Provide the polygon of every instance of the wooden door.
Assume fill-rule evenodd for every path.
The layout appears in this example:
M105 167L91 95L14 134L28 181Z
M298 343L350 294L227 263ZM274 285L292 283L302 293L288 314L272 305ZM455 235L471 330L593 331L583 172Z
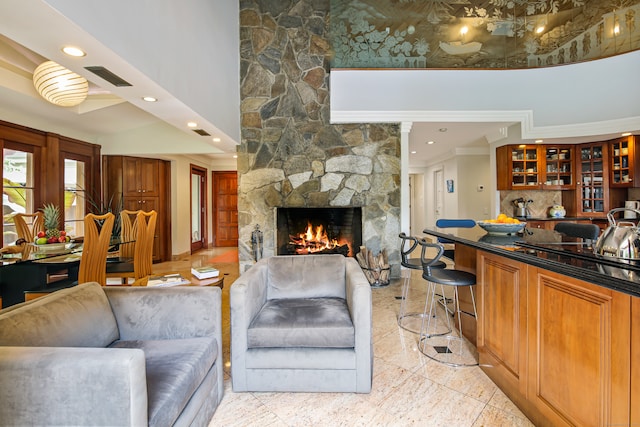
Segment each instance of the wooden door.
M206 207L207 203L206 196L206 177L207 173L206 169L191 164L190 201L191 249L191 254L207 246Z
M213 183L212 190L213 192L214 246L237 246L238 242L238 221L237 198L237 172L231 171L229 172L212 172L212 179Z

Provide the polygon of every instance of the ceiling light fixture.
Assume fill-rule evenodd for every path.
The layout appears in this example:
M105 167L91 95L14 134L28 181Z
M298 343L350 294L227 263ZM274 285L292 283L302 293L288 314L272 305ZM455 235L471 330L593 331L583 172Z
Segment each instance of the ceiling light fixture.
M68 55L74 57L82 57L86 56L86 51L85 53L82 49L72 46L64 46L61 51Z
M239 157L236 155L231 156L235 159L236 159Z
M541 25L537 27L535 31L537 33L535 34L540 34L544 31L545 27L544 25Z
M413 154L417 154L417 151L412 151L409 153Z
M222 139L218 137L214 137L212 140L214 141L212 142L220 142L221 140Z
M535 140L535 143L542 143L543 141L543 139L539 139Z
M448 128L439 128L439 132L447 132L448 130Z
M188 122L187 125L188 127L193 128L194 128L198 126L196 122Z
M428 143L426 144L431 145L435 143L436 142L432 140L426 142Z
M142 97L142 99L147 102L156 102L157 100L157 98L150 96L146 96Z
M88 94L88 81L83 77L52 61L48 61L41 64L34 70L33 77L34 86L38 93L47 101L58 106L69 107L78 105L84 101Z
M630 132L624 132L626 133L622 133L621 136L624 137L630 136L633 134Z

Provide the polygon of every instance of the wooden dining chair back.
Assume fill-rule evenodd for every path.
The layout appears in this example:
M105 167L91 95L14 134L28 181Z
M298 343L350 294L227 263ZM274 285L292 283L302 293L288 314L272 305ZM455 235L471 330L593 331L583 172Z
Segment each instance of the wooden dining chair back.
M137 281L152 274L153 252L153 246L155 235L155 230L157 219L157 212L153 210L149 212L142 211L138 212L136 221L137 225L136 230L136 244L134 256L134 279Z
M115 216L111 213L107 213L102 215L87 214L84 219L84 228L85 232L82 255L81 257L78 275L78 283L83 283L93 281L97 282L104 286L106 283L106 262Z
M137 214L142 211L138 210L134 211L130 210L123 210L120 212L121 228L121 234L120 253L119 255L121 259L133 259L136 245L137 221Z
M22 245L22 255L23 259L27 259L35 247L31 243L33 243L35 238L40 231L44 231L44 223L43 212L39 211L33 214L19 213L13 214L13 219L18 237L25 240L25 244Z

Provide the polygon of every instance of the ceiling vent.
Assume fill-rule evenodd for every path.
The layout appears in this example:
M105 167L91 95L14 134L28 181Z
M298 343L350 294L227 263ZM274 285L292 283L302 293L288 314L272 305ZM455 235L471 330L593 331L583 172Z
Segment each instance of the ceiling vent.
M122 87L133 86L123 79L107 69L102 66L90 66L84 68L98 76L117 87Z
M193 131L201 136L210 136L210 134L204 130L202 129L193 129Z

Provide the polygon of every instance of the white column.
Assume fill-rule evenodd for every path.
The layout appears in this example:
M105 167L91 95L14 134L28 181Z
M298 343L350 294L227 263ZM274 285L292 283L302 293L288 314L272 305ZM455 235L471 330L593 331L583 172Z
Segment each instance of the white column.
M400 205L401 210L400 215L400 225L401 231L410 234L410 199L409 176L409 134L412 127L412 122L401 122L401 141L400 164L401 168L400 173Z

